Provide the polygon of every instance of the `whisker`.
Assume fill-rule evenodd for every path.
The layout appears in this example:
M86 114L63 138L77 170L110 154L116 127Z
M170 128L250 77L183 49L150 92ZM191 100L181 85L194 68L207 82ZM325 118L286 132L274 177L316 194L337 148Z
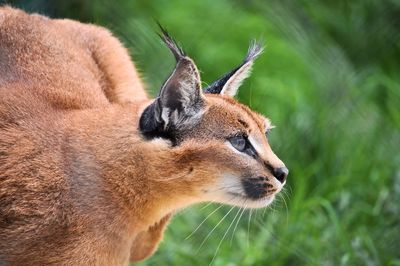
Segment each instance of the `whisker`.
M287 194L288 195L288 199L290 199L290 195L293 193L292 190L291 186L290 185L286 185L284 188L284 190Z
M290 195L287 189L285 188L283 188L282 191L283 195L287 197L288 201L290 199Z
M265 207L262 214L262 217L263 219L266 212L267 209L270 208L271 204L269 206L268 205L266 209Z
M230 242L230 246L232 246L233 238L238 225L243 214L246 209L247 205L246 204L247 199L244 203L245 207L241 209L243 210L242 211L239 217L233 230L233 232L231 236Z
M197 231L209 217L221 208L224 206L222 205L221 205L218 207L207 216L195 229L190 235L185 238L185 240L189 239L192 235L196 233Z
M241 207L236 214L234 218L227 229L219 243L212 259L210 263L208 264L210 265L212 264L216 256L223 241L228 233L230 229L234 223L237 217L241 210Z
M248 221L247 232L247 247L249 247L249 239L250 225L252 214L253 209L250 209L249 217Z
M208 192L213 192L227 189L232 188L242 189L243 188L239 185L233 185L231 186L221 187L216 189L208 190Z
M213 232L219 225L229 214L235 207L234 205L221 219L208 234L204 240L202 242L196 252L197 253L201 248Z
M286 201L287 200L285 200L283 195L280 195L280 196L282 199L284 203L286 212L285 211L286 215L286 226L290 225L289 224L289 214L288 207Z
M212 202L212 201L206 204L206 205L201 207L200 210L206 209L207 207L216 202Z
M259 209L255 209L255 218L256 222L258 218L259 220Z

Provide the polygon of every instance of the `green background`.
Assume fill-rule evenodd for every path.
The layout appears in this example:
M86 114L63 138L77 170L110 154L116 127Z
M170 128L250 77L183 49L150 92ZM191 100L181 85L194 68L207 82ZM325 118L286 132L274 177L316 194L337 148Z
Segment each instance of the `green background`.
M76 1L10 1L12 5L54 17L66 17L102 25L112 30L129 49L148 86L149 91L154 95L173 68L174 60L157 36L156 20L164 25L195 61L202 73L203 84L208 84L240 62L245 54L251 38L262 39L266 45L265 53L256 62L252 76L243 84L237 99L268 116L276 126L270 136L271 145L290 170L286 189L271 207L264 210L238 212L239 208L233 209L217 227L213 229L231 208L222 207L210 216L190 238L185 239L218 205L195 206L180 212L171 223L157 253L141 265L259 265L400 265L400 10L400 1L391 0L317 1L228 1L221 0L187 1L100 1Z

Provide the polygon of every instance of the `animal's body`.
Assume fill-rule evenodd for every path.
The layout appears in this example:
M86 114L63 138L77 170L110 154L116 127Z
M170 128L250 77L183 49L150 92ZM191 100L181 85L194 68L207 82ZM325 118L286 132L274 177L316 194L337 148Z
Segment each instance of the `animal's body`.
M0 265L125 265L130 261L138 261L150 256L157 247L169 218L174 211L197 202L212 201L250 207L261 207L270 203L283 186L287 171L282 162L273 154L264 135L270 125L268 121L231 98L248 70L257 54L254 54L229 76L205 93L201 91L198 73L194 63L164 34L165 40L177 59L177 68L164 85L158 98L150 100L125 48L106 29L69 20L56 20L6 7L0 7ZM241 138L247 142L244 147Z

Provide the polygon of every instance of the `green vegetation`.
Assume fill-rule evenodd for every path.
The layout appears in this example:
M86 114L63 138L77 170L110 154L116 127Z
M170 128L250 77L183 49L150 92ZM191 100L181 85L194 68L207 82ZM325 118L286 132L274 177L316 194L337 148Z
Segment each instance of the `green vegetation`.
M155 20L160 21L182 45L199 66L204 83L209 83L241 61L252 38L263 39L266 44L266 51L256 63L252 76L243 85L238 98L256 110L267 115L278 126L270 135L271 146L290 169L287 189L270 209L241 213L234 219L239 209L235 209L214 229L231 207L222 207L207 219L189 239L184 240L218 205L196 206L183 211L174 218L156 255L140 265L207 265L212 261L214 265L400 265L400 2L395 0L315 1L210 1L100 1L27 1L14 1L17 6L36 11L55 17L68 17L106 26L122 39L140 68L151 92L155 93L174 66L173 58L158 39ZM230 229L224 240L220 242L232 222ZM202 240L212 233L201 247Z

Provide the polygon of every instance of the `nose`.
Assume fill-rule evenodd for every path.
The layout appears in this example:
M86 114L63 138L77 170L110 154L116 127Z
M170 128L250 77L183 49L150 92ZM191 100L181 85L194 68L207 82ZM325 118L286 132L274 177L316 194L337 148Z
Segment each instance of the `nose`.
M273 174L278 181L282 183L285 181L287 176L288 176L289 170L285 167L279 167L281 168L276 168L273 170Z

